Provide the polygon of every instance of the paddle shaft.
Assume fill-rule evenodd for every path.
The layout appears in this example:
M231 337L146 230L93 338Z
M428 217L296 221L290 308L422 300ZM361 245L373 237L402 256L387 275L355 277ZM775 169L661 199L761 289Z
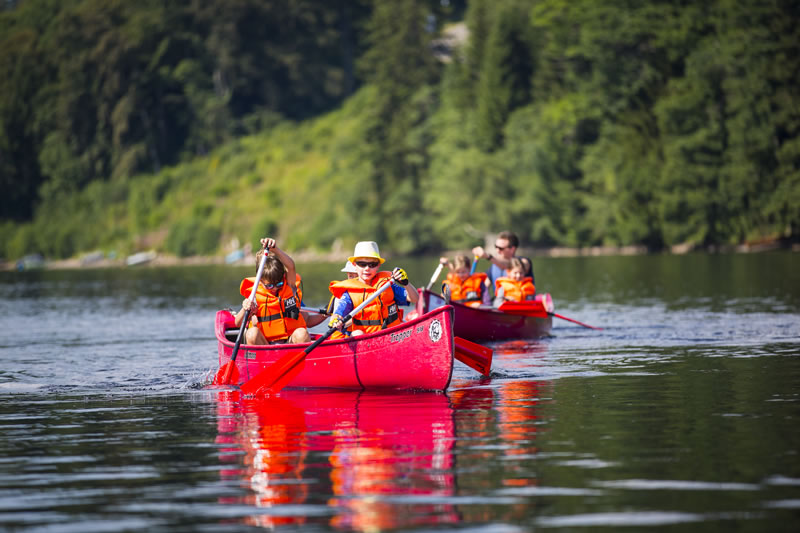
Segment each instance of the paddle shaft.
M426 287L426 290L430 290L433 285L438 278L444 266L441 262L437 267L434 273Z
M474 260L473 260L470 272L470 276L471 275L475 273L479 258L478 256L474 256Z
M559 314L550 312L550 315L555 317L575 323L582 326L586 328L597 330L601 330L604 328L596 327L592 326L581 322L574 319L569 318Z
M345 324L366 307L378 298L380 294L392 285L391 282L383 285L378 290L365 300L358 306L348 313L345 317L341 319L341 323ZM323 336L319 338L313 343L303 350L306 355L323 341L335 332L338 328L334 327L330 327Z
M250 317L250 306L248 306L242 321L234 346L229 364L222 382L224 384L229 384L230 377L233 370L235 361ZM255 282L248 299L251 303L255 297L265 266L268 251L265 252L261 259L258 268Z

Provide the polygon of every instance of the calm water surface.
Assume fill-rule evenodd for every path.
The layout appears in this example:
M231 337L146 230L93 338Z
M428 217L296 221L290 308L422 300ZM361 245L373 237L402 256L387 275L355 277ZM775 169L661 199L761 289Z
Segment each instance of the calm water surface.
M790 253L540 259L535 261L538 290L552 293L558 313L605 329L596 332L565 321L555 321L552 339L496 343L493 376L485 379L458 362L448 392L385 393L289 390L270 400L242 400L235 391L202 388L218 365L212 321L217 308L240 305L238 282L256 268L211 267L0 273L0 531L236 531L270 528L286 531L588 531L797 531L800 513L800 255ZM327 281L340 277L339 264L302 265L308 306L325 304ZM436 259L402 261L417 286L427 283Z

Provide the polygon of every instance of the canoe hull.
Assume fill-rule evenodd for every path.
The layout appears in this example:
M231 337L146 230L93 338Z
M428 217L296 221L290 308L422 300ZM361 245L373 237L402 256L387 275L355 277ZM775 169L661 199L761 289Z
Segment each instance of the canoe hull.
M454 335L475 342L501 341L505 340L539 338L549 336L552 326L552 317L543 311L541 316L535 316L505 313L492 308L484 307L475 308L451 301L450 306L454 308ZM443 297L425 289L420 289L421 295L422 311L427 311L439 308L446 305Z
M343 339L325 341L307 355L303 370L288 384L287 388L309 388L313 387L374 390L395 389L446 390L452 375L454 351L453 312L452 306L445 306L408 322L379 332ZM285 355L302 351L308 344L256 346L241 344L235 363L239 372L239 385L250 379ZM220 367L230 361L235 341L226 337L226 331L235 330L233 317L229 311L217 311L215 331L218 342L219 361Z

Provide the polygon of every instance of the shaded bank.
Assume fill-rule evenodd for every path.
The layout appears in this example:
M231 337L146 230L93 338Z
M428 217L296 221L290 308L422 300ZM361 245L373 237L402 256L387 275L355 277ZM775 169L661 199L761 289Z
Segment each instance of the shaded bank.
M240 266L254 264L254 255L246 254L234 261L228 261L224 255L179 257L165 253L154 253L152 259L136 264L131 264L124 258L115 257L109 258L98 251L81 257L62 260L49 260L43 259L28 267L19 261L0 261L0 271L42 269L54 270L62 269L145 267L208 265L223 265ZM734 245L718 245L703 247L685 245L675 246L666 251L652 252L643 246L601 246L577 248L563 247L539 248L530 248L520 247L518 255L533 257L566 257L656 255L681 255L694 252L703 253L758 253L781 250L800 252L800 243L792 243L781 241ZM325 253L313 251L300 251L291 253L297 262L335 262L344 260L348 254L338 250ZM448 250L438 254L449 257L464 253L469 254L469 250Z

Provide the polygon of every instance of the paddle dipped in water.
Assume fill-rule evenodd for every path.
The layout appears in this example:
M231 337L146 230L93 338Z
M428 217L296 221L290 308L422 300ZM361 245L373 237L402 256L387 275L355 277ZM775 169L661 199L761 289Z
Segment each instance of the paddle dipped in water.
M234 381L238 381L238 370L236 369L235 362L239 349L241 343L250 318L250 306L248 306L240 327L235 343L230 361L221 367L216 374L212 383L215 385L227 385ZM259 283L262 277L268 252L268 250L262 256L258 268L254 284L250 295L248 299L251 303L255 297Z
M500 311L511 314L516 314L540 317L544 317L548 315L575 323L583 327L596 330L603 330L599 327L595 327L547 310L542 302L536 301L517 302L515 301L505 301L498 308Z

